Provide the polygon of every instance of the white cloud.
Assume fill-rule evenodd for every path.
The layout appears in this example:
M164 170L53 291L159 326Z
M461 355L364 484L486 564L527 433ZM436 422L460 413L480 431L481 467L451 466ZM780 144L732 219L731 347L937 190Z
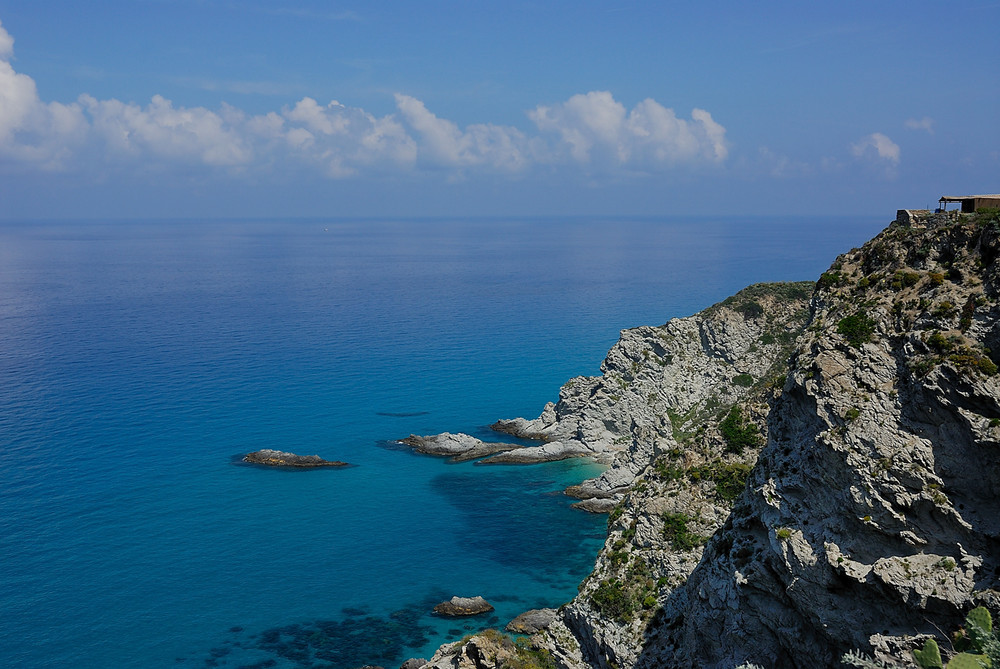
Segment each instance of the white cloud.
M926 116L921 119L908 119L904 122L904 126L908 129L915 130L923 130L933 135L933 120Z
M851 152L855 157L875 159L888 162L894 166L898 165L900 157L900 147L884 134L876 132L866 136L851 146Z
M32 164L43 170L61 169L71 157L74 149L83 141L86 131L86 122L77 104L44 103L39 99L35 83L29 76L15 72L9 61L13 54L13 39L0 24L0 161Z
M156 157L198 162L211 166L234 166L248 163L253 157L252 149L235 126L242 121L242 114L231 108L224 108L228 119L202 107L188 108L173 106L172 102L157 94L145 108L132 103L126 104L114 99L99 101L88 95L82 95L79 101L90 117L92 130L112 152L131 157Z
M420 99L397 93L395 113L380 117L333 100L325 105L308 96L278 111L253 116L224 103L219 110L179 105L157 94L145 105L83 94L69 104L41 101L34 80L11 67L14 40L0 25L0 165L6 170L57 170L72 171L158 169L201 167L228 172L302 170L336 178L427 169L448 172L448 178L461 178L471 172L523 174L538 166L585 165L589 171L600 173L657 171L678 165L715 164L727 159L726 131L706 110L694 109L687 120L650 98L629 111L606 90L576 95L559 104L537 107L527 113L539 131L532 136L514 127L482 123L463 127L430 111Z
M13 38L3 27L0 21L0 60L9 60L13 54L13 46L14 42Z
M607 91L594 91L583 95L575 95L564 103L552 106L538 106L528 114L540 130L557 134L572 159L580 163L593 165L599 169L618 168L652 170L673 166L682 163L721 163L728 155L724 127L716 122L706 110L694 109L690 120L678 118L674 111L651 99L643 100L630 112Z
M463 131L454 122L440 118L430 112L419 99L397 93L395 97L398 110L405 121L417 134L421 141L418 145L418 158L430 165L438 167L459 167L482 166L512 172L526 167L528 163L528 143L523 133L514 128L485 124L470 125Z

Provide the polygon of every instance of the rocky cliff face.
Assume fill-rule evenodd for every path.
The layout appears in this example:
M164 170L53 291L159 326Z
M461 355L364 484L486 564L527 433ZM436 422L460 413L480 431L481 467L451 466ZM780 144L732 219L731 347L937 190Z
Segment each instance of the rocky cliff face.
M549 403L539 418L498 421L493 428L524 438L546 441L540 449L567 449L578 454L591 455L612 465L603 475L570 492L584 499L619 501L627 486L660 455L678 450L678 440L689 440L713 418L733 405L755 397L777 377L782 379L791 344L805 325L813 282L754 285L692 317L674 319L659 327L645 326L621 331L620 338L602 364L602 376L573 378L562 387L558 403ZM517 451L514 456L522 459L531 448Z
M689 448L682 451L683 465L664 458L642 473L612 517L608 542L588 580L545 642L566 666L732 667L748 661L767 667L835 666L844 652L856 647L907 663L910 649L927 636L958 627L966 610L980 603L996 611L1000 604L1000 389L991 350L1000 352L999 224L954 215L924 217L911 227L893 225L862 248L841 256L817 284L809 327L797 343L782 390L774 395L767 421L767 443L730 513L704 481L706 468L691 468ZM696 546L711 535L703 552Z
M913 216L892 225L867 245L840 256L816 284L807 312L801 285L755 286L696 316L652 328L625 331L597 377L573 379L537 420L502 421L499 428L605 456L614 466L580 491L611 506L608 539L580 593L531 644L564 668L734 667L750 662L765 667L837 666L846 650L861 649L900 666L913 666L911 650L932 635L949 648L944 632L959 628L967 611L977 605L1000 611L1000 306L1000 216L952 214Z

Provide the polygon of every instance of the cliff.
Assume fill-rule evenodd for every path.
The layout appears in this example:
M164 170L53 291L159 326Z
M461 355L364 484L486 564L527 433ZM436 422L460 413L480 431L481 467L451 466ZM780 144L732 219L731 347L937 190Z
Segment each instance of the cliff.
M1000 352L1000 216L921 215L893 224L866 245L840 256L814 286L808 310L799 284L754 286L696 316L659 327L626 330L602 367L602 377L572 379L537 420L501 421L498 428L596 453L614 464L607 473L576 491L610 505L608 539L580 593L531 644L560 667L733 667L750 662L765 667L837 666L844 653L856 648L900 666L914 666L911 651L932 636L951 649L944 632L958 629L973 606L1000 611L1000 381L993 351ZM434 666L451 666L445 653Z

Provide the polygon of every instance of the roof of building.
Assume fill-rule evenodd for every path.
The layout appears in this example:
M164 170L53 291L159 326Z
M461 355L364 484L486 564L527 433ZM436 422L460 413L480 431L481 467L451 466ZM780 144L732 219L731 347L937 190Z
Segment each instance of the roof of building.
M939 202L958 202L970 199L981 199L985 198L992 199L1000 199L1000 194L984 194L980 195L950 196L942 196L939 200Z

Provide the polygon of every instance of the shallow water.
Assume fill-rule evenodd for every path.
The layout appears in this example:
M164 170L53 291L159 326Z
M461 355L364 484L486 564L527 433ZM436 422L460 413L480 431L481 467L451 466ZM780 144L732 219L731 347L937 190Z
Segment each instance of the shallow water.
M692 313L755 281L815 279L839 253L863 242L884 226L878 219L650 219L15 222L0 223L0 504L0 666L51 667L355 666L370 662L392 666L488 623L500 625L527 608L558 605L573 596L603 540L604 518L572 510L561 489L597 473L596 466L581 460L534 466L455 464L384 447L384 440L450 430L490 437L486 425L499 418L537 415L568 377L595 373L620 329ZM351 468L291 472L241 465L238 455L261 448L276 448L351 462ZM453 595L483 595L497 606L495 619L445 620L429 615L430 606Z

